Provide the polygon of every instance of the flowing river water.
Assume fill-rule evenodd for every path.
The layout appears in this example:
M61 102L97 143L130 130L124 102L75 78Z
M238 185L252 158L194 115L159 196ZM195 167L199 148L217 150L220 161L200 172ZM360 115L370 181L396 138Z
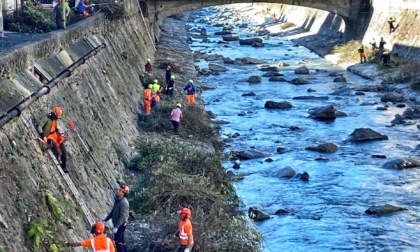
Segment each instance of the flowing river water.
M222 38L213 34L223 29L213 24L222 23L233 24L234 15L221 21L221 14L227 11L222 7L213 7L194 12L195 19L187 24L194 38L194 32L203 28L207 30L208 40L194 39L191 45L192 50L234 58L251 57L264 60L265 64L251 65L224 64L222 60L211 61L200 60L195 63L201 68L207 68L209 63L214 63L227 67L228 71L215 75L201 76L198 81L212 88L201 93L207 109L217 115L216 119L230 122L222 125L221 134L227 143L225 152L253 149L268 153L273 162L265 162L266 158L242 160L240 168L232 171L244 174L244 179L235 183L236 191L244 203L242 207L245 212L252 206L261 206L271 218L261 222L255 222L255 226L262 234L264 251L420 251L420 192L420 169L395 170L382 168L385 162L398 158L419 156L419 131L415 122L411 125L389 127L396 114L402 114L406 108L400 108L392 104L384 112L376 109L382 105L379 93L367 92L363 95L329 95L339 88L348 87L354 90L359 87L373 85L372 81L360 77L332 65L324 59L284 38L272 36L264 41L265 47L257 48L239 45L237 40L226 45L218 42ZM297 77L293 70L305 64L311 71L306 77L312 84L296 85L286 82L270 82L267 77L262 77L262 83L250 84L246 81L250 75L262 75L261 67L268 65L274 66L281 62L289 64L279 70L287 81ZM308 117L308 109L332 104L338 110L346 113L347 117L339 117L332 122L318 121ZM355 143L344 141L357 128L369 128L388 136L389 140ZM383 216L367 215L364 211L372 206L379 206L389 204L406 208L406 210ZM309 172L309 182L294 178L286 179L276 177L275 172L289 165L298 173ZM307 150L304 148L328 142L338 145L338 152L323 154ZM286 110L271 110L263 108L267 100L292 102L293 107ZM241 38L257 36L247 29L235 27L233 31ZM300 100L292 98L305 95L328 96L329 100ZM329 73L338 72L347 79L347 83L335 83ZM290 213L283 215L274 215L278 209L285 209ZM224 161L225 169L232 169L233 161ZM243 97L242 93L255 92L255 96ZM374 154L385 155L386 159L372 158ZM279 146L287 150L281 154L276 151ZM253 26L248 19L240 22ZM320 161L314 160L321 156L327 159ZM309 94L308 87L317 91Z

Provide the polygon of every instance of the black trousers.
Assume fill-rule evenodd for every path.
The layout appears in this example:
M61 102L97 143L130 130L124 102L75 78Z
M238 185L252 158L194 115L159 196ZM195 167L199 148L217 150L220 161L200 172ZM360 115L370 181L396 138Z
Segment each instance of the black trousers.
M176 121L172 120L171 121L174 127L174 132L175 134L179 134L179 125L180 123Z
M126 227L125 225L122 225L118 228L117 233L114 234L114 239L116 246L116 251L119 252L127 252L127 248L126 246L124 234Z

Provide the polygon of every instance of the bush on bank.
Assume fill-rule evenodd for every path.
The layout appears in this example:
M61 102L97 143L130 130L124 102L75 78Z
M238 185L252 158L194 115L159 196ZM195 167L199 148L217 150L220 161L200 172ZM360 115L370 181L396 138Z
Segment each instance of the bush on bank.
M171 130L169 115L173 107L173 102L160 102L157 113L148 116L139 115L139 124L141 129L152 133L166 133L166 137L161 138L154 137L152 141L145 140L138 143L134 157L127 164L131 169L139 174L135 183L133 191L130 195L130 208L147 223L134 226L142 236L141 240L132 249L142 248L142 251L175 251L179 245L179 238L174 236L178 228L179 218L175 211L185 206L192 210L192 219L195 242L194 251L238 251L249 252L260 251L261 235L243 219L237 209L241 202L237 196L232 183L226 175L225 171L221 164L221 153L216 150L222 146L217 140L218 136L203 110L197 106L183 106L184 117L181 123L181 138L168 137L166 132ZM214 148L202 148L208 143Z
M189 207L192 211L192 219L195 241L195 251L259 251L259 243L262 237L252 228L247 226L246 220L240 217L237 207L240 203L232 184L226 175L224 169L221 165L221 156L216 153L205 152L181 140L172 139L166 141L142 142L138 144L136 158L131 161L135 163L135 168L141 172L129 199L131 209L148 221L149 226L140 232L143 236L143 247L148 247L149 251L172 251L177 248L179 242L178 238L174 237L179 219L175 211L183 207Z
M56 25L52 18L53 16L52 10L47 10L35 5L32 1L28 1L24 6L23 4L19 10L8 15L5 19L5 29L7 30L24 33L42 33L49 32L56 29Z

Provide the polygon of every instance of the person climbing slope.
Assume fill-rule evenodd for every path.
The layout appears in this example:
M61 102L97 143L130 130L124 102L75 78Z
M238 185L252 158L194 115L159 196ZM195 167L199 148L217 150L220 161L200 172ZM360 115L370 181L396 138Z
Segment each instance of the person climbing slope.
M67 139L67 134L64 134L59 131L57 123L58 119L62 117L63 111L61 107L56 106L52 108L52 111L42 118L37 127L37 131L40 135L40 136L44 143L45 149L52 148L53 153L59 162L61 167L65 173L69 172L66 165L67 157L66 149L65 148L64 143Z
M171 111L171 122L174 127L174 134L179 135L179 129L180 121L182 117L182 113L181 108L182 107L180 103L177 103L175 108Z

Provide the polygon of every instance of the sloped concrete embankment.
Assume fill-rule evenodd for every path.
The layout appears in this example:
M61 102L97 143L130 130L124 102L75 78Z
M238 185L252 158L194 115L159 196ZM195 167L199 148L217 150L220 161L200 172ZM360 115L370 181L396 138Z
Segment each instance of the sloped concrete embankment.
M420 56L420 1L416 0L373 0L371 3L370 11L358 13L358 17L356 26L358 31L357 39L362 41L367 47L374 38L378 44L382 36L387 43L385 47L391 50L394 54L413 59L418 59ZM326 56L335 45L344 42L345 34L345 24L343 19L339 16L335 14L320 10L296 6L280 4L254 4L254 7L268 12L275 15L280 21L293 23L297 26L287 29L288 33L279 33L286 36L312 50L322 56ZM395 32L389 33L389 25L387 21L389 17L393 17L397 20L394 24L396 28Z
M136 122L142 90L138 75L147 59L153 56L154 51L135 1L126 1L128 17L117 21L106 21L103 15L95 16L68 30L55 34L50 38L24 48L2 59L3 75L11 78L2 81L1 113L5 112L19 100L41 87L48 79L61 71L69 62L74 61L93 48L91 43L105 43L107 47L100 51L44 96L23 111L20 117L12 120L0 130L0 195L1 199L0 218L0 245L4 246L5 251L32 251L32 244L26 231L31 224L42 226L44 231L38 231L33 237L37 236L41 238L41 251L49 251L52 243L61 246L60 242L67 238L78 240L88 235L86 220L73 199L72 195L48 156L42 152L37 142L37 136L32 128L31 117L39 118L46 114L53 105L61 105L64 109L65 117L74 121L81 136L90 145L92 155L96 158L104 172L99 171L82 147L76 136L63 121L58 127L70 133L70 139L66 144L69 155L70 176L86 202L95 219L102 219L112 204L112 199L104 177L108 177L113 183L121 168L119 157L128 150L140 134L136 127ZM58 203L47 196L49 190ZM17 69L30 69L20 73ZM57 54L60 48L65 50Z

